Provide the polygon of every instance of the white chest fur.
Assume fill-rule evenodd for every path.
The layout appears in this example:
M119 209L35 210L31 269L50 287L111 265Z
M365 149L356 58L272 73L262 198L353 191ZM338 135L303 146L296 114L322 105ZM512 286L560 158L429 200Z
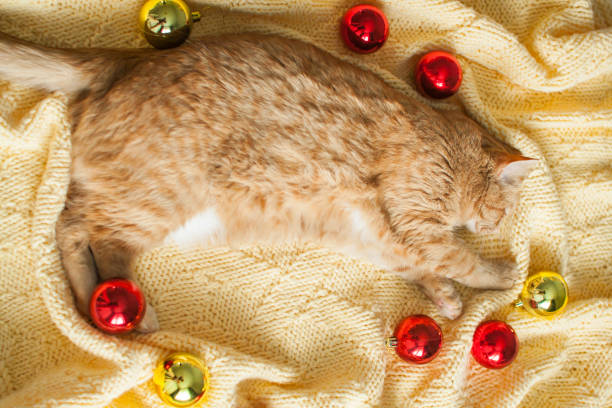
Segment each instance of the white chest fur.
M166 237L164 243L177 245L182 247L199 246L209 246L219 242L225 238L226 232L225 226L213 206L203 211L197 214L183 225L177 229L169 233Z
M346 255L369 262L382 268L387 268L388 266L381 254L384 252L380 242L376 239L371 227L361 211L357 209L351 209L348 218L348 229L347 233L351 238L348 244L340 248L340 251Z
M372 263L382 268L388 268L387 264L381 255L384 251L379 241L375 238L371 226L362 212L356 209L349 209L343 224L343 231L340 235L346 238L338 242L325 242L330 245L332 250L336 250L346 255ZM233 242L227 242L227 229L214 207L209 207L188 220L185 224L168 234L164 240L164 244L173 245L186 248L199 246L206 247L218 245L231 245ZM258 236L258 240L269 241L262 230ZM280 240L273 242L280 243L284 241L283 236L274 236ZM232 238L240 241L241 237L232 236Z

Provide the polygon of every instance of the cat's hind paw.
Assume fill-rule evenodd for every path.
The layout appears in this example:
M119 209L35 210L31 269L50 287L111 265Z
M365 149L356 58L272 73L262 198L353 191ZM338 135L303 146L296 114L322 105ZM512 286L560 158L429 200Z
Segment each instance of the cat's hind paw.
M156 313L153 307L147 302L145 310L145 314L143 318L140 322L136 327L136 331L143 333L150 333L158 331L160 327Z

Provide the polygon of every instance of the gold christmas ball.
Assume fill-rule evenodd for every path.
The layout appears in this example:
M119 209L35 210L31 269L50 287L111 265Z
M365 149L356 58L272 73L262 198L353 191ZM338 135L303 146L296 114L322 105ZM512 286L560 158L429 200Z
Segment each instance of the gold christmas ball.
M148 0L143 6L140 12L139 19L139 26L148 42L154 47L159 49L163 49L175 47L184 42L189 36L193 22L199 21L200 17L200 12L191 12L189 6L182 0Z
M158 363L153 376L153 381L160 397L164 402L172 406L179 407L189 407L202 402L204 399L209 387L209 376L207 368L203 361L199 358L189 353L178 352L170 355Z
M551 319L560 314L567 304L569 295L569 292L567 284L561 275L555 272L547 271L542 271L528 277L521 293L515 304L516 307L522 307L530 313L538 317Z

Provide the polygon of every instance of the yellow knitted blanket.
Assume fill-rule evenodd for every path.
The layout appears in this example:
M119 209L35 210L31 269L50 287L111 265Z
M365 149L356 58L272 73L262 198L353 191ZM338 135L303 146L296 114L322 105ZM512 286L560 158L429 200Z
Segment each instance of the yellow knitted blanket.
M76 311L54 241L54 226L67 189L70 137L64 98L0 82L0 407L163 407L150 381L157 359L176 350L202 355L210 369L211 385L206 407L612 407L612 65L612 3L608 0L377 0L390 22L390 36L385 46L373 55L358 55L346 50L338 34L339 19L353 3L346 0L202 0L191 4L204 14L192 36L243 31L274 33L307 40L346 60L375 71L392 85L414 96L413 71L417 58L428 50L443 49L456 52L464 70L463 86L453 101L427 102L442 108L460 102L474 119L542 164L525 183L520 206L499 237L475 238L471 241L484 255L516 257L524 277L540 270L555 270L565 275L571 291L570 303L563 314L554 321L539 320L510 306L523 284L506 291L480 291L461 288L466 313L455 322L443 318L417 288L392 275L314 246L252 247L237 251L225 249L181 251L165 247L141 257L136 271L146 295L157 309L162 331L148 335L109 336L90 326ZM59 47L147 47L135 24L141 0L3 0L0 4L0 30L37 43ZM428 314L442 326L445 344L437 358L427 365L410 365L385 349L384 341L403 317L418 313ZM473 332L478 323L495 317L512 324L520 340L520 353L511 365L498 371L479 366L469 354Z

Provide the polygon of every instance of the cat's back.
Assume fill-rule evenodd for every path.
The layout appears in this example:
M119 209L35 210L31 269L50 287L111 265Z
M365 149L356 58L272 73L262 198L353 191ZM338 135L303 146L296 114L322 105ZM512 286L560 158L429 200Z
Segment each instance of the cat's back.
M169 148L182 138L202 136L198 142L207 144L206 148L217 156L229 154L225 149L234 145L233 154L243 150L238 147L246 142L251 153L259 147L267 149L274 145L290 155L325 148L325 155L349 157L354 161L372 151L378 135L390 135L397 129L407 130L406 108L422 109L385 84L377 77L303 42L273 36L255 35L236 35L194 40L177 49L150 52L135 58L136 62L103 94L80 101L75 110L76 144L81 140L85 143L93 139L122 144L127 138L145 135L156 140L164 140Z
M176 49L112 56L116 59L131 59L131 65L101 94L87 96L74 106L73 157L72 177L83 185L97 186L95 193L119 205L122 200L140 197L146 206L155 197L157 207L164 206L164 212L190 214L204 201L216 194L245 191L254 197L281 195L285 197L336 197L340 191L362 197L371 194L378 174L399 166L407 173L425 155L436 151L435 144L425 140L424 135L437 133L417 131L418 123L436 124L435 111L397 92L377 77L303 42L264 35L242 35L196 39ZM390 160L381 160L384 155L391 155Z

